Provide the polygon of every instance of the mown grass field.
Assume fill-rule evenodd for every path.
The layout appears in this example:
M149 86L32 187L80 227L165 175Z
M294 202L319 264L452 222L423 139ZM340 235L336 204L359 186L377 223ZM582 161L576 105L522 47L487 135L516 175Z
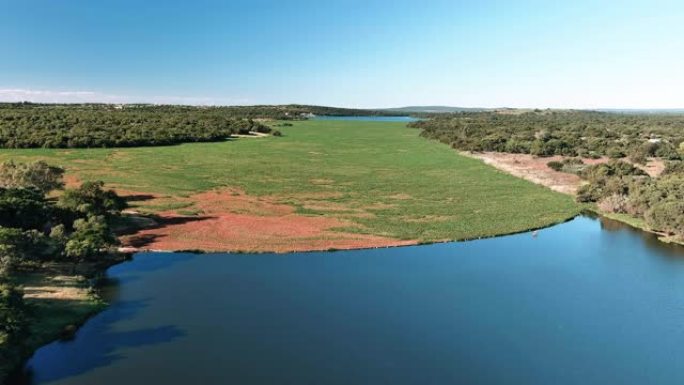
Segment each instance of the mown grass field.
M67 173L76 176L81 180L98 179L127 191L161 194L169 197L162 207L148 206L149 210L165 210L170 205L184 212L193 212L186 202L175 205L174 199L217 188L228 187L240 189L250 195L264 197L296 207L299 214L340 218L355 224L342 230L424 242L475 238L520 231L559 222L578 213L579 207L571 198L496 170L477 160L461 156L444 144L420 138L417 130L406 128L404 122L312 121L294 122L292 127L277 127L284 133L284 137L246 138L217 143L187 144L167 147L67 150L0 150L0 160L14 159L18 161L41 159L67 168Z

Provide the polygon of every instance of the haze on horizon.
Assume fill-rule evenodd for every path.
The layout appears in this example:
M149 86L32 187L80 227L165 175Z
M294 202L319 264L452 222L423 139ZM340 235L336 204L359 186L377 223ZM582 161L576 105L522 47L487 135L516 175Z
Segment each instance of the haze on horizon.
M683 108L684 75L680 67L684 60L684 25L681 21L684 4L674 1L580 1L562 3L538 1L430 1L329 1L223 1L200 0L193 2L175 0L139 2L130 0L113 2L30 0L4 3L0 19L1 48L0 73L0 101L148 103L229 105L294 103L371 108L416 105L441 105L470 107L611 108Z

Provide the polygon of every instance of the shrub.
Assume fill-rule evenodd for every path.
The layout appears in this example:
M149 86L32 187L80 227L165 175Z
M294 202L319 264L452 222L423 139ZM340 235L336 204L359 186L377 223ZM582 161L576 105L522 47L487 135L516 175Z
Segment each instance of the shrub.
M556 171L562 171L564 165L562 162L556 161L551 161L547 163L547 165L548 167Z
M629 160L637 164L641 164L644 165L647 163L647 156L648 154L640 148L638 148L631 151L628 156Z
M605 212L616 213L627 213L628 201L627 196L617 194L613 194L598 201L597 205L599 209Z
M64 185L62 179L64 173L64 169L58 167L50 166L43 161L39 161L31 163L17 163L10 161L0 164L0 187L9 188L35 188L45 193L57 189L61 189Z
M655 230L662 231L670 234L674 234L680 237L684 234L684 202L668 200L656 204L645 213L645 219L648 226Z
M668 161L665 163L665 167L661 175L676 174L684 174L684 162L680 161Z
M622 149L616 147L612 147L607 149L606 154L609 158L614 159L624 158L625 154Z

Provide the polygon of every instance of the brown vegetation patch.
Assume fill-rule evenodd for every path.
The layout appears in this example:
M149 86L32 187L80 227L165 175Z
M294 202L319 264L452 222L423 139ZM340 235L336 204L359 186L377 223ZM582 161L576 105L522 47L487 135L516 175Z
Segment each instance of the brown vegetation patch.
M81 185L81 182L76 175L68 173L64 173L63 180L65 184L65 187L70 188L75 188Z
M194 202L203 214L196 216L181 216L172 211L159 213L156 225L121 238L125 247L150 250L198 250L213 251L281 252L381 247L415 244L415 241L407 241L371 235L340 231L341 228L354 228L354 224L347 220L322 216L308 216L296 214L293 206L276 203L275 198L259 198L247 195L237 190L222 190L202 193L184 199ZM328 202L317 202L323 204L318 208L330 211L341 210L344 206Z
M351 209L346 205L339 203L335 202L317 201L308 202L303 205L303 208L309 210L323 212L349 212L351 213L360 212L359 210L355 210Z
M335 181L331 179L317 178L319 179L310 179L310 183L314 185L331 185L335 183Z
M369 210L385 210L395 208L396 206L395 204L391 204L379 202L377 202L370 205L365 206L364 209Z
M430 215L424 215L426 216L410 217L402 217L403 221L411 223L426 223L443 222L454 218L450 216Z
M396 194L389 196L390 199L399 200L407 200L412 199L412 196L408 194L402 193L398 193L400 194Z

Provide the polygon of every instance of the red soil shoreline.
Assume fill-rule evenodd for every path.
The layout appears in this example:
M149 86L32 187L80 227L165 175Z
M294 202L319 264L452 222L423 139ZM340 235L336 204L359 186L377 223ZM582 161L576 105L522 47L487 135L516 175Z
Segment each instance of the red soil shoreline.
M197 194L183 200L193 204L193 209L198 211L198 215L180 215L172 210L158 213L155 223L132 234L121 237L124 251L130 252L145 251L169 251L200 250L210 252L274 252L276 253L374 248L413 245L419 243L414 240L401 240L379 236L338 230L342 228L359 227L351 221L323 216L308 216L295 213L294 207L274 202L268 199L249 196L236 190L225 189ZM134 196L134 193L119 191L125 196ZM153 195L147 195L152 200L161 199Z

